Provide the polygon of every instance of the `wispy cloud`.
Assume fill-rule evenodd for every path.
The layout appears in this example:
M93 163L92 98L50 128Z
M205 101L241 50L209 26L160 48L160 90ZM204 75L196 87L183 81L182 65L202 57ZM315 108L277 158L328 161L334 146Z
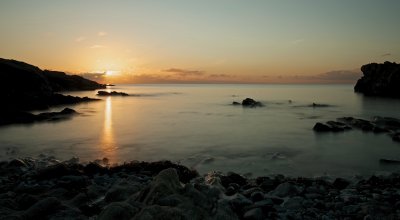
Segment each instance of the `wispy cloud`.
M83 41L86 40L86 37L82 36L78 37L75 39L75 42L79 42L78 43Z
M384 53L386 54L382 54L381 57L385 57L393 55L390 53Z
M209 77L212 78L230 78L235 77L233 75L221 74L210 74Z
M301 43L305 41L304 39L297 39L290 41L291 46L292 45L296 45Z
M94 49L99 49L107 47L103 45L95 44L97 45L93 45L89 48Z
M103 31L100 31L100 33L99 31L97 35L101 37L108 35L108 33Z
M292 77L300 82L301 81L317 82L324 83L353 83L361 77L362 75L361 71L355 70L334 70L336 71L331 71L314 75L303 75L300 76L298 75Z
M172 74L178 75L182 77L191 76L199 76L204 75L204 71L198 70L191 70L176 68L171 68L163 70L163 72L174 73Z

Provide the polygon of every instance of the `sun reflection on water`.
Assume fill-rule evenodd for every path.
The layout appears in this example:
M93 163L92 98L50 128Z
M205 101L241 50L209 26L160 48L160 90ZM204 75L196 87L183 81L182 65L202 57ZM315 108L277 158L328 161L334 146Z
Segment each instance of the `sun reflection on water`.
M116 148L117 150L116 143L114 137L113 127L112 120L112 106L111 97L107 97L105 104L105 113L104 118L103 131L101 137L100 142L104 156L110 159L113 158Z

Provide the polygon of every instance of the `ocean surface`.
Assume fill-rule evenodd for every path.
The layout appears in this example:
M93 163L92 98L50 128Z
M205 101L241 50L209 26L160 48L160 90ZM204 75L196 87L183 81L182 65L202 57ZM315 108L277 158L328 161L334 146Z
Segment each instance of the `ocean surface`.
M69 106L82 114L65 121L40 123L28 125L14 125L0 127L0 159L5 160L17 157L36 157L41 154L53 156L61 160L79 157L81 162L89 161L106 157L113 163L136 160L152 161L169 160L197 169L201 173L212 171L231 171L250 176L268 175L279 173L292 176L318 176L322 175L341 176L366 175L383 172L400 170L400 166L387 166L379 163L380 158L400 159L400 143L393 142L387 134L375 134L354 130L338 133L315 133L312 129L316 122L331 120L346 116L369 119L374 116L387 116L400 118L400 100L365 97L353 92L353 85L175 85L168 85L117 85L107 90L129 93L130 97L101 97L101 101ZM231 105L233 101L241 102L246 96L262 102L266 106L259 108L246 108ZM96 91L66 93L71 95L96 97ZM331 105L328 107L312 108L312 103ZM50 110L59 111L66 106L61 106Z

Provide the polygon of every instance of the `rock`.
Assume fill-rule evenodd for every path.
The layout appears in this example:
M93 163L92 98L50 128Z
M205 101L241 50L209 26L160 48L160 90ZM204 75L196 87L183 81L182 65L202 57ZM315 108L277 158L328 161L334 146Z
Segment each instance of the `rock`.
M277 186L275 190L272 191L268 194L275 196L282 197L280 198L284 197L297 195L299 193L299 189L293 184L289 182L285 182Z
M121 92L111 91L113 92L102 91L98 91L97 95L100 96L129 96L129 94Z
M387 164L400 165L400 160L392 159L381 159L378 161L382 164Z
M259 208L256 208L252 209L246 212L245 213L243 217L243 219L248 220L260 220L264 219L263 213L261 209Z
M298 210L303 208L303 204L304 198L303 198L299 196L294 196L296 197L290 197L284 204L283 202L283 206L285 209L292 210Z
M313 130L319 132L337 132L346 130L351 129L351 127L343 123L339 122L331 121L329 121L325 123L318 122L314 125Z
M36 178L39 179L48 179L59 178L63 176L72 175L79 175L79 172L70 168L64 164L60 163L58 164L52 165L41 169L37 171Z
M84 173L88 175L103 174L107 172L108 171L106 167L104 167L99 164L94 162L89 162L83 169Z
M46 109L50 106L61 104L71 104L71 98L55 93L59 91L84 90L92 90L101 88L105 88L105 86L78 76L71 76L61 72L49 71L43 71L37 67L20 61L3 59L0 58L0 81L2 85L0 89L0 98L2 101L2 107L0 110L0 123L7 119L4 113L11 112L25 112L31 110L37 110ZM74 103L91 100L92 99L82 99L75 96ZM22 117L22 113L19 113L19 117ZM29 117L29 115L25 115L24 117ZM8 119L8 124L11 122ZM19 123L25 123L20 121L19 121ZM64 99L65 97L69 100Z
M180 220L199 219L198 217L194 216L186 215L180 210L176 208L171 207L167 207L156 205L150 205L152 206L147 206L142 209L132 220L158 220L173 219Z
M400 65L386 61L382 64L372 63L365 65L361 66L361 71L363 72L363 76L358 80L354 88L354 92L361 93L367 96L378 96L387 97L400 98Z
M249 98L247 98L242 101L242 106L247 107L252 107L250 108L257 107L261 107L264 105L260 102L258 101L254 101L256 100Z
M234 183L239 184L237 185L242 186L246 184L247 184L247 179L240 175L236 173L231 172L227 172L229 173L225 176L222 176L220 177L221 183L225 188L229 186L229 184Z
M136 207L134 207L129 204L125 202L113 202L106 206L105 208L100 214L97 219L100 220L111 220L115 219L122 220L130 220L133 216L139 212L139 209Z
M250 197L253 202L257 202L263 200L264 198L264 193L263 193L260 191L255 191L257 192L253 192Z
M350 183L350 182L342 178L336 178L334 182L333 183L333 187L335 187L337 189L341 190L346 188Z
M331 125L330 127L328 124L318 122L314 125L313 129L314 131L321 132L327 132L332 131Z
M46 219L46 217L52 213L55 213L61 206L61 202L57 199L53 197L50 197L43 199L36 203L23 213L23 216L27 219Z
M323 107L331 107L331 105L323 104L312 103L312 104L308 106L310 107L316 108Z
M175 169L171 168L169 168L160 172L155 178L148 188L148 189L141 192L140 201L143 201L143 203L148 204L152 204L156 203L159 199L164 197L178 192L178 190L182 188L182 187L179 181L179 178Z
M232 105L241 105L241 103L234 101L233 100Z

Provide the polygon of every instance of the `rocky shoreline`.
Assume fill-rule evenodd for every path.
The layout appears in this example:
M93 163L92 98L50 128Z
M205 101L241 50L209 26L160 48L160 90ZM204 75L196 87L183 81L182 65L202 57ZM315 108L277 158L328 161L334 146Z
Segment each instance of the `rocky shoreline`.
M202 176L195 171L184 166L167 161L153 162L141 162L135 161L118 165L112 165L105 159L83 164L76 158L61 162L51 157L43 157L38 159L26 158L0 162L0 215L4 219L171 219L400 219L400 175L396 173L384 176L373 176L350 181L342 178L331 179L325 178L294 178L278 175L248 179L236 173L226 173L212 172Z

